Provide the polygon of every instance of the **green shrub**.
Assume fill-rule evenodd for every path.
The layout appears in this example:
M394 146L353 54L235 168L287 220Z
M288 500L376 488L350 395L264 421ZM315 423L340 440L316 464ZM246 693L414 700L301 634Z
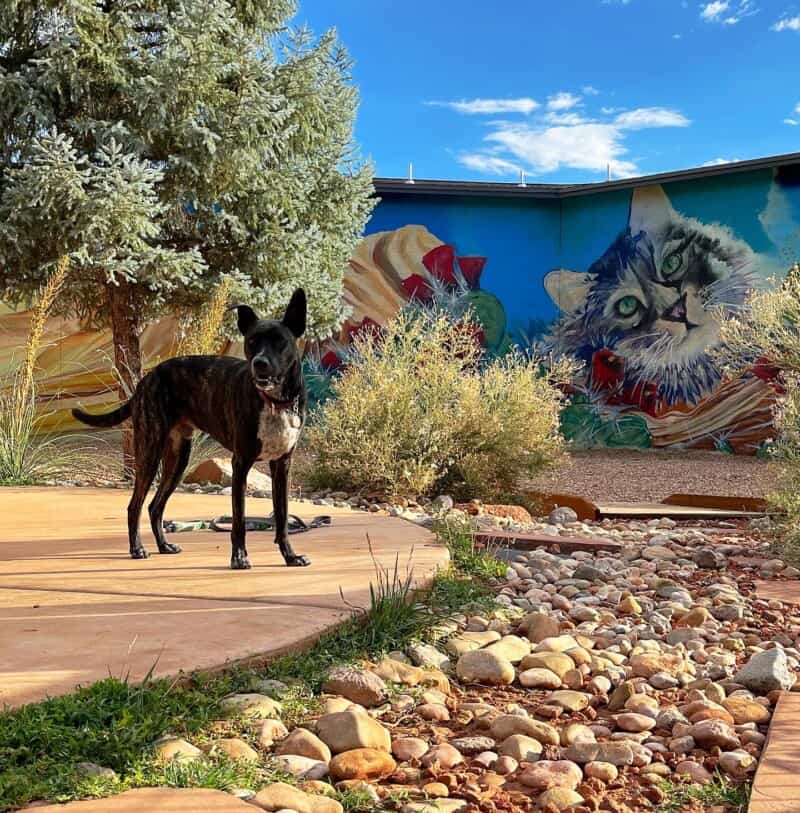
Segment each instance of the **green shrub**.
M566 380L571 372L566 362L553 363L547 376L542 372L542 360L515 353L483 363L474 325L468 319L456 322L441 312L403 312L378 336L361 335L353 341L349 366L332 385L333 397L318 409L308 433L309 464L308 477L314 486L393 494L429 494L446 492L458 496L490 498L513 493L519 481L558 461L564 453L564 443L557 424L563 398L552 380Z

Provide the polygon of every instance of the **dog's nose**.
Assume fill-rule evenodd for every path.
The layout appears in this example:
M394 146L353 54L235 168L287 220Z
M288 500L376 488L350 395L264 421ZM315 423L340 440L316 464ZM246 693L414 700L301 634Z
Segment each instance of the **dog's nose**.
M252 368L255 375L262 378L271 377L274 373L273 365L267 360L262 357L257 357L252 360Z

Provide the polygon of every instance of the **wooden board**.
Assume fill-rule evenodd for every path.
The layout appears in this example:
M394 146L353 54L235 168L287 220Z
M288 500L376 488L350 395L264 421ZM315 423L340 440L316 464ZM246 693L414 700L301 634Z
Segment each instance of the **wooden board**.
M523 497L535 514L547 515L554 509L558 507L569 507L575 511L579 520L594 520L598 518L597 508L591 501L576 495L533 491L523 492Z
M564 553L579 551L595 552L600 551L618 551L622 549L622 544L611 540L582 538L580 537L552 536L545 534L507 532L500 531L474 532L473 537L478 544L489 547L510 547L519 550L549 549L556 546Z
M762 512L753 511L730 510L679 505L672 505L656 503L602 503L597 505L599 516L603 518L609 517L633 519L645 519L667 517L677 520L692 519L706 519L715 520L735 518L748 518L761 516Z
M744 497L709 495L685 494L677 493L665 498L662 503L672 505L740 511L762 513L766 512L768 505L766 499Z

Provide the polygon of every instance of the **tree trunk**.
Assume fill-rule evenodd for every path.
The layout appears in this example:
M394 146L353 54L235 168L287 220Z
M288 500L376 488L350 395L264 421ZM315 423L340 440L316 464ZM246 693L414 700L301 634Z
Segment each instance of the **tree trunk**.
M139 340L140 334L139 304L137 299L135 286L126 281L120 281L118 285L108 284L108 290L115 365L120 385L118 389L120 400L124 402L131 397L142 374L141 352ZM133 435L132 426L127 422L122 426L123 462L126 476L132 476L134 466Z

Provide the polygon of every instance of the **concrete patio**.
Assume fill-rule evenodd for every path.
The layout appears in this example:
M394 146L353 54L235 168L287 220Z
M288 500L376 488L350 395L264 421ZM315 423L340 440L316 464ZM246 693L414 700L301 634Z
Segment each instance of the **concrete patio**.
M144 542L153 555L143 562L128 559L125 521L128 491L92 489L6 488L0 490L0 688L0 705L14 706L71 691L78 684L86 684L111 675L139 680L153 667L157 676L216 667L254 657L273 655L311 642L353 611L344 603L367 606L370 582L375 580L376 563L393 569L396 557L403 575L411 567L417 584L426 581L448 558L427 530L400 519L305 504L292 504L289 511L308 519L323 512L332 515L332 526L293 536L293 546L313 560L310 568L285 568L270 533L249 533L248 546L253 570L232 572L228 567L230 548L228 534L203 531L171 535L184 549L178 556L159 556L145 521L142 525ZM170 519L211 518L230 513L229 496L175 494L164 515ZM247 515L269 515L271 500L249 499Z

